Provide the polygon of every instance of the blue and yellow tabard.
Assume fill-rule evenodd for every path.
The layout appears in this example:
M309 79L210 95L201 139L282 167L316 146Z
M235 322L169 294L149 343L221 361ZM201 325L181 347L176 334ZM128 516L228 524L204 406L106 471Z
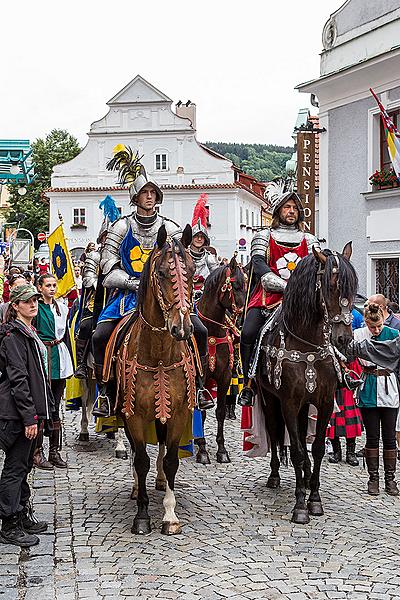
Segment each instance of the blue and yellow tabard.
M153 248L143 248L138 240L133 234L130 226L129 229L122 242L119 251L122 269L131 277L140 278L142 272L145 264ZM100 314L98 322L119 319L135 310L137 303L136 291L126 290L118 290L111 296L109 301Z

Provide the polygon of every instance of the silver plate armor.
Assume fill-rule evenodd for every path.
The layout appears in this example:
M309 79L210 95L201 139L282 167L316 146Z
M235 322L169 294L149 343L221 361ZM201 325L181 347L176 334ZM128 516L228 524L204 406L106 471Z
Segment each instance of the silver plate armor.
M97 284L100 261L100 252L96 250L93 250L86 255L86 259L84 265L82 275L82 283L83 287L88 289L92 288L96 289Z
M260 255L266 260L271 234L275 242L289 246L298 246L305 237L307 244L309 254L312 252L312 247L315 246L317 250L320 250L320 245L318 239L313 235L309 233L305 233L298 229L297 225L284 225L280 224L278 227L273 229L267 228L256 233L251 244L251 256ZM286 281L271 271L262 276L261 283L265 290L271 292L283 292L286 286Z
M175 222L158 214L153 224L145 227L136 219L136 213L131 214L116 221L109 229L101 256L100 266L102 272L105 276L104 282L104 286L108 288L119 289L137 290L139 283L139 278L131 277L121 267L119 250L122 242L130 227L134 236L140 243L143 249L152 249L156 241L159 228L164 224L168 235L175 237L181 237L182 232L180 228Z
M211 272L213 272L219 265L216 256L212 253L206 250L200 253L189 250L195 265L195 277L201 277L205 280Z

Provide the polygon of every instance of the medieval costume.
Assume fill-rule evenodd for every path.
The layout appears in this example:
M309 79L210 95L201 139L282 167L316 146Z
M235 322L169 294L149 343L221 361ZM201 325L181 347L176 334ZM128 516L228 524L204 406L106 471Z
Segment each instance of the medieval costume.
M261 329L272 313L273 309L279 306L282 301L284 291L291 274L301 259L311 253L313 246L319 248L318 239L313 235L304 232L302 224L304 220L304 210L299 196L294 191L285 191L277 183L272 183L267 188L266 193L272 207L272 226L262 230L255 234L251 246L251 256L252 276L256 278L257 282L250 298L241 336L241 343L240 347L245 386L240 395L239 402L242 406L249 406L253 404L254 393L249 384L249 371L252 354L257 337ZM281 210L288 201L295 201L298 213L298 219L292 224L287 224L281 221L280 214Z
M359 392L359 404L366 432L366 444L364 453L370 478L368 485L368 492L373 495L379 494L379 448L380 430L382 434L383 452L383 459L385 474L385 490L391 495L399 495L395 480L396 462L396 423L399 406L399 393L396 375L384 368L379 368L376 364L362 358L360 362L365 375L365 381ZM354 338L357 343L372 339L378 342L382 342L399 338L398 330L384 326L379 335L373 337L370 330L366 327L354 331Z
M108 194L100 204L99 208L103 209L104 215L103 222L97 240L99 247L86 253L82 276L82 291L78 316L76 322L78 332L76 338L76 352L77 368L74 374L78 379L86 379L88 375L86 364L87 355L94 326L93 319L94 308L102 247L110 224L116 221L120 216L120 212L111 196Z
M95 373L99 390L98 403L93 412L94 416L107 417L110 413L110 405L103 379L103 368L106 345L116 325L122 317L135 313L137 302L137 291L139 287L141 273L148 258L155 245L160 226L165 226L168 236L181 239L182 231L177 223L159 214L154 205L152 214L144 216L135 211L131 215L120 218L109 228L101 255L100 266L103 286L111 291L107 304L101 312L93 337L93 349ZM137 155L129 148L120 143L114 149L114 156L107 164L107 170L118 170L120 184L129 186L131 204L138 206L138 199L141 192L154 191L156 196L155 204L160 205L163 201L163 193L157 184L147 178L147 174ZM201 389L199 398L201 402ZM194 323L196 337L196 327Z
M330 463L336 464L342 461L342 451L340 438L344 437L346 440L346 462L351 466L358 466L359 464L356 453L356 438L362 435L362 419L359 407L356 404L353 390L344 387L336 391L335 399L338 411L333 412L327 430L327 437L331 442L333 453L328 459ZM352 327L353 331L364 326L363 316L354 307L352 310ZM352 371L352 364L350 368Z
M199 248L192 243L189 248L190 253L194 262L196 269L194 279L195 301L197 301L201 296L205 281L210 273L214 271L219 265L215 254L206 247L210 247L210 240L207 227L208 225L208 217L209 211L206 205L208 197L203 192L200 196L195 206L192 221L192 235L194 239L197 235L202 234L204 241L203 246Z
M48 468L52 465L61 468L66 468L67 464L61 457L59 452L62 444L62 437L60 411L60 404L66 384L66 379L72 376L74 372L70 351L66 344L70 347L67 322L68 316L68 307L63 302L54 300L49 304L39 300L38 313L34 323L39 337L47 348L48 375L50 382L55 404L54 411L52 415L52 427L49 438L49 457L47 462L44 456L42 432L38 435L34 459L35 466L42 468Z

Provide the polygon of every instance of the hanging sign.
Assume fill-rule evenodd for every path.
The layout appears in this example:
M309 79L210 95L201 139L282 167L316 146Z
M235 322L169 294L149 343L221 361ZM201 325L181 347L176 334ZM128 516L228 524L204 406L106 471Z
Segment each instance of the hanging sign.
M305 231L315 235L315 134L309 131L299 131L297 134L297 192L301 199L304 209L304 221Z

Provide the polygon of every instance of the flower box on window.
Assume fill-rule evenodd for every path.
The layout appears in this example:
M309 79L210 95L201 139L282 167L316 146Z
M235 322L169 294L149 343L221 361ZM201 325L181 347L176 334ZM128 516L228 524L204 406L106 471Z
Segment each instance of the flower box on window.
M71 229L87 229L87 227L85 223L75 223L71 225Z
M375 189L383 189L388 188L399 187L399 181L395 173L392 169L382 169L380 170L376 170L374 174L369 177L369 182L373 185Z

